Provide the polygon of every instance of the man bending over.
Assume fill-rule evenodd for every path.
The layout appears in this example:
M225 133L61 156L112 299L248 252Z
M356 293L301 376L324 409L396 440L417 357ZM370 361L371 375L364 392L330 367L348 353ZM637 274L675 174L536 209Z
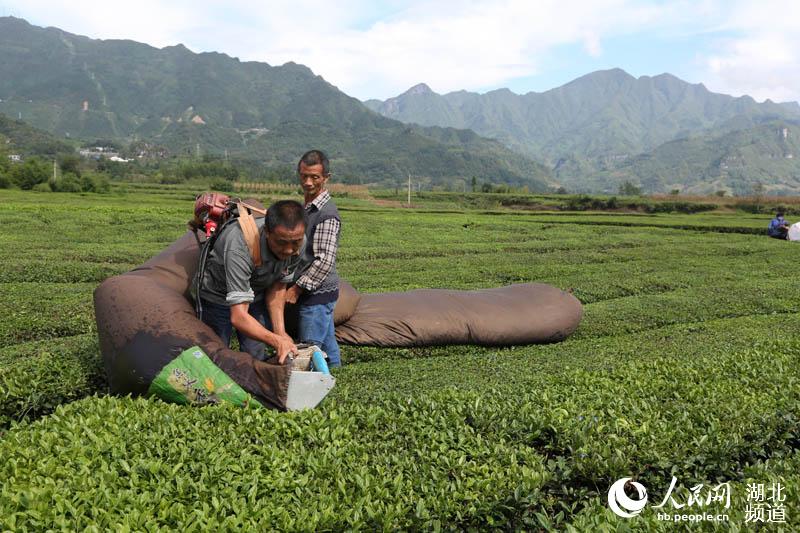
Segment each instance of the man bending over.
M287 288L300 264L305 241L307 218L304 208L296 201L283 200L269 206L266 217L255 219L258 230L261 266L255 264L238 219L229 222L221 230L209 254L203 279L200 284L200 294L203 311L202 320L214 330L226 345L230 343L232 328L236 328L241 350L260 360L265 360L265 344L274 348L281 364L288 355L297 351L296 345L286 333L283 316L287 293Z

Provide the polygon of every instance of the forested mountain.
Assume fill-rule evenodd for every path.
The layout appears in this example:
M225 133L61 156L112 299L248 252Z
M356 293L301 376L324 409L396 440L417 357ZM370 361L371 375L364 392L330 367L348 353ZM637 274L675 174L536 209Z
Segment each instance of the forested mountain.
M800 106L796 103L758 103L746 96L737 98L708 91L702 84L689 84L669 74L636 78L619 69L591 73L560 87L541 93L515 94L505 88L482 94L459 91L440 96L421 83L401 95L384 101L371 100L364 103L385 116L411 123L469 128L481 135L497 139L515 151L546 162L553 169L556 179L573 190L614 190L616 179L639 177L645 190L662 191L666 182L679 183L687 179L676 176L641 175L631 169L643 169L642 160L662 160L661 168L679 167L683 156L676 147L691 147L694 151L705 142L710 148L715 144L710 141L736 131L751 132L725 137L727 147L733 154L737 149L747 154L741 162L741 182L761 173L760 178L776 182L800 180L800 161L788 158L781 166L766 165L780 175L763 176L764 167L759 161L770 156L767 152L758 155L729 143L744 141L775 127L759 128L778 120L791 121L800 119ZM706 166L692 166L682 174L706 180L712 171ZM657 154L645 155L665 144L680 139L686 142L664 147Z
M353 182L398 182L409 173L430 178L432 183L455 185L475 176L480 180L526 186L539 191L552 186L549 169L526 157L520 157L498 142L482 138L470 131L405 125L372 112L303 66L291 62L279 67L257 62L244 62L220 53L194 53L180 45L158 49L128 40L95 40L52 28L38 28L18 18L2 17L0 27L0 111L60 136L83 139L148 140L167 147L173 154L226 153L232 158L255 159L267 165L286 165L311 146L329 151L340 179Z
M665 143L651 152L638 155L623 162L613 169L597 174L596 179L601 188L612 189L624 181L639 184L646 190L663 191L677 190L683 193L698 194L715 193L722 190L738 195L748 195L760 190L769 194L797 194L800 189L800 125L796 122L775 121L717 135L707 135L682 139Z
M71 153L75 152L75 147L71 144L62 140L51 134L33 127L19 120L14 120L0 113L0 157L4 154L54 156L58 154Z

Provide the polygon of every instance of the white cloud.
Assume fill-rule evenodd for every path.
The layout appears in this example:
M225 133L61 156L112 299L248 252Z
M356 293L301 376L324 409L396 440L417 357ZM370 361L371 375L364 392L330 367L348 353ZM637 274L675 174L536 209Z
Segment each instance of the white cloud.
M597 35L589 33L585 36L584 41L584 46L587 53L593 57L599 57L602 53L602 49L601 45L600 40Z
M363 30L339 32L331 36L330 42L321 41L294 47L288 38L280 47L288 57L297 58L352 95L385 97L397 94L415 83L423 81L439 92L501 85L511 79L535 74L544 56L555 46L583 42L590 54L601 54L601 35L650 22L655 10L641 9L624 0L611 0L590 2L524 1L507 0L494 2L453 2L437 3L435 9L423 3L408 8Z
M8 1L0 1L0 13L25 18L33 24L58 27L68 32L104 39L130 39L161 47L178 43L184 33L200 23L202 15L193 9L193 3L185 0L179 0L167 3L156 0L139 0L135 2L122 2L91 0L84 0L66 3L40 0Z
M775 101L800 100L800 3L793 1L767 1L755 3L741 1L726 4L727 12L716 30L734 35L717 40L714 52L700 54L699 60L707 70L704 83L712 90L735 95L747 94L760 101L769 98Z

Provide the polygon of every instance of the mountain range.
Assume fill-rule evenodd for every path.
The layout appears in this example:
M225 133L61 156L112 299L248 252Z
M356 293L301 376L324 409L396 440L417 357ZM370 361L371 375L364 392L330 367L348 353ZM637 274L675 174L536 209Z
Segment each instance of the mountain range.
M400 95L385 101L369 100L364 104L387 117L427 126L445 126L471 129L481 135L494 138L519 153L544 162L552 169L556 180L573 191L615 191L621 182L632 181L651 193L677 189L685 192L704 193L723 190L745 194L757 182L770 182L773 192L800 192L800 165L794 145L800 113L798 103L756 102L748 96L736 97L711 92L701 84L690 84L669 74L636 78L617 68L589 74L560 87L541 93L516 94L505 88L482 94L460 91L439 95L424 84L417 85ZM684 149L693 155L687 160Z
M39 28L15 17L0 17L0 113L23 121L55 136L47 141L108 139L124 143L142 140L166 147L174 156L189 157L211 153L270 167L287 167L307 148L322 148L330 154L338 181L398 186L410 175L424 184L463 191L473 181L528 187L532 191L554 190L561 185L571 192L614 192L627 181L649 192L711 193L722 190L744 195L758 188L777 194L800 194L800 105L715 94L700 84L690 84L669 74L636 78L619 69L594 72L547 92L518 95L505 88L482 94L460 91L439 95L422 83L394 98L361 102L347 95L304 66L290 62L277 67L261 62L244 62L220 53L194 53L180 45L160 49L128 40L95 40L54 28ZM26 137L40 135L21 126L19 120L5 121Z
M347 182L402 183L410 173L419 181L460 188L473 176L482 181L493 181L542 191L554 187L548 168L526 157L521 157L497 141L483 138L471 131L437 127L410 126L372 112L304 66L289 62L279 67L257 62L244 62L220 53L194 53L181 45L160 49L128 40L96 40L52 28L39 28L15 17L1 17L0 26L0 112L57 135L79 139L146 140L165 146L174 154L192 156L200 152L258 161L266 165L292 165L305 150L315 146L329 152L337 178Z

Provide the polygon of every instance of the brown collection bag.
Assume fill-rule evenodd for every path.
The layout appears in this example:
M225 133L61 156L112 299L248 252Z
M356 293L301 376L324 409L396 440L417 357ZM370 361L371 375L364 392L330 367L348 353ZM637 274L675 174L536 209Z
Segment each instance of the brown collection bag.
M349 320L336 328L337 340L347 344L392 347L462 344L500 346L556 342L564 339L576 329L582 316L582 307L579 301L568 293L547 284L520 284L497 288L468 291L433 289L422 289L398 293L368 294L362 295L353 315Z
M265 406L285 411L291 365L258 361L248 354L229 349L210 328L196 317L190 294L190 285L196 272L200 249L195 232L190 231L152 259L127 273L107 279L94 292L94 304L101 350L112 392L120 394L146 394L152 381L164 367L188 348L198 345L221 370ZM575 297L554 287L542 284L524 284L472 291L424 289L405 292L361 295L343 279L334 313L337 339L344 344L398 347L451 344L510 345L562 341L578 327L582 314L581 304ZM287 331L292 335L297 321L296 306L287 306L286 317ZM250 201L247 207L258 206L256 202Z

